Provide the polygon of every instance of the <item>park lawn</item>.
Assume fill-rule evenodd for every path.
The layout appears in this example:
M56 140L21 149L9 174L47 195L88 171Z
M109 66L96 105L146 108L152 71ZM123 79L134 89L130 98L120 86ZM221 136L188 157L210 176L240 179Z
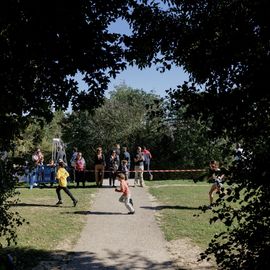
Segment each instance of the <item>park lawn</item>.
M215 233L219 232L225 228L224 225L219 222L210 225L209 220L212 215L211 211L202 212L198 207L205 205L209 205L209 201L208 194L211 184L204 182L195 183L190 180L167 180L165 181L146 181L147 186L149 187L149 191L158 201L160 211L158 217L160 225L164 233L166 240L169 241L187 237L202 248L206 248L211 239ZM214 199L218 199L218 195L215 195Z
M19 200L19 204L12 207L11 210L19 212L22 217L30 224L24 223L18 230L18 246L11 246L11 253L16 255L18 270L25 269L30 269L43 259L51 258L57 251L68 250L76 242L85 223L87 214L91 206L92 197L97 190L93 183L87 183L87 188L82 188L76 189L71 185L71 192L79 201L78 205L74 208L71 200L62 190L62 195L64 203L61 207L56 207L57 198L55 188L35 188L31 190L24 187L17 188L20 193ZM204 182L200 182L196 184L192 181L186 180L166 180L164 181L146 181L148 187L151 194L156 197L159 203L159 213L158 217L160 225L168 241L174 240L185 237L188 237L204 249L216 231L217 233L224 228L222 224L218 223L209 226L209 219L211 215L211 211L203 213L198 208L209 203L208 196L208 192L210 188L210 184Z
M18 228L17 232L18 236L17 241L17 246L13 245L9 248L12 254L16 254L17 265L19 265L19 269L24 269L29 269L45 257L53 255L54 251L68 249L74 244L79 237L82 229L86 221L86 214L90 209L92 197L96 191L93 183L87 183L87 188L74 188L73 184L70 185L70 190L78 202L77 206L73 208L73 201L66 195L64 191L61 191L63 203L61 206L56 206L57 198L55 190L57 186L45 188L34 188L31 190L26 187L20 187L16 190L20 192L18 204L11 207L11 211L19 213L26 221L23 225Z

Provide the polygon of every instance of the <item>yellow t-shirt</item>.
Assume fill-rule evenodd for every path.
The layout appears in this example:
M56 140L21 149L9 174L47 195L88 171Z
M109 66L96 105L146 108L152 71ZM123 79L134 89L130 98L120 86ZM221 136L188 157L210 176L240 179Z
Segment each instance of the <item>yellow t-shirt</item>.
M57 172L56 177L58 180L59 186L63 187L67 187L67 178L69 175L69 174L66 170L65 168L60 167Z

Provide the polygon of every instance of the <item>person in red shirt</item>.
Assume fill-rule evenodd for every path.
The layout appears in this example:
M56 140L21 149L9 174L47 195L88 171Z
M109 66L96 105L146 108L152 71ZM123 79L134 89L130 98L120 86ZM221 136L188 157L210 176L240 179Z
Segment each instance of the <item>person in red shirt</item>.
M149 179L152 180L153 180L153 176L150 169L150 162L152 158L151 152L148 150L147 149L144 145L143 147L143 151L142 151L144 158L144 170L148 172L149 176Z
M117 176L117 178L120 182L120 189L116 188L115 191L117 192L121 192L123 193L119 199L119 202L125 203L126 208L129 210L128 214L134 214L135 212L134 208L133 207L133 202L131 198L131 195L128 184L125 180L125 176L123 173L119 173Z
M85 160L82 156L82 153L80 152L78 152L77 157L75 161L75 180L77 185L75 186L79 187L79 183L82 182L84 188L85 186L85 167L86 165Z

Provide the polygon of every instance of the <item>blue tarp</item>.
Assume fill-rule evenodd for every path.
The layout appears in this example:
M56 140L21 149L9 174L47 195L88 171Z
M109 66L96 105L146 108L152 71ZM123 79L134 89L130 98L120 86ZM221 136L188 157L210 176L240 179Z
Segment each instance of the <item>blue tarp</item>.
M55 175L55 167L53 167L45 165L39 165L26 175L27 180L26 181L33 185L34 183L38 184L39 183L54 183L56 182Z

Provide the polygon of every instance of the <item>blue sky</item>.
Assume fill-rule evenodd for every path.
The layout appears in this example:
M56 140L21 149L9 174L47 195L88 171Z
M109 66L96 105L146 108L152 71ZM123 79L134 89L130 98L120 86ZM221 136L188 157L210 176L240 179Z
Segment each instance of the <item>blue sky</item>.
M135 67L129 67L128 69L120 73L116 78L112 80L108 87L108 91L112 91L114 88L114 86L124 83L128 86L138 89L142 89L147 92L153 91L155 93L163 97L166 95L165 90L172 88L176 88L176 86L183 83L188 77L181 68L174 67L169 71L165 71L163 74L156 70L156 67L149 68L141 70Z
M176 67L172 67L172 69L163 73L156 70L156 67L153 67L141 70L135 67L128 67L125 71L121 72L116 78L111 80L111 82L108 87L108 91L106 92L106 96L109 95L109 92L114 90L116 85L124 84L135 89L141 89L147 92L152 92L164 98L166 94L165 90L172 88L173 90L178 85L183 83L188 77L181 68ZM87 85L82 81L82 76L77 74L76 78L79 84L80 90L87 89Z
M123 83L130 87L138 89L142 89L148 92L152 91L157 94L163 97L166 95L165 90L172 88L176 88L176 86L182 83L189 78L184 72L182 68L176 67L172 67L171 71L165 71L163 74L156 70L158 66L155 66L141 70L133 66L134 67L129 67L124 71L119 74L116 79L112 79L107 91L112 91L116 85ZM129 35L131 32L128 23L120 19L114 23L110 26L109 31L121 34ZM167 5L162 4L163 7Z
M172 66L172 69L161 74L160 71L157 71L157 66L155 66L141 70L133 66L134 67L129 67L124 71L119 74L116 78L111 80L111 82L108 87L108 91L106 93L107 96L110 91L114 90L115 86L125 83L129 87L136 89L142 89L147 92L153 92L163 97L166 95L165 89L166 90L171 88L175 89L177 85L182 84L188 77L180 67ZM109 31L112 32L129 35L131 32L128 24L124 21L119 19L115 23L110 26ZM84 83L81 80L81 75L76 76L79 83L79 88L84 89L86 88Z

